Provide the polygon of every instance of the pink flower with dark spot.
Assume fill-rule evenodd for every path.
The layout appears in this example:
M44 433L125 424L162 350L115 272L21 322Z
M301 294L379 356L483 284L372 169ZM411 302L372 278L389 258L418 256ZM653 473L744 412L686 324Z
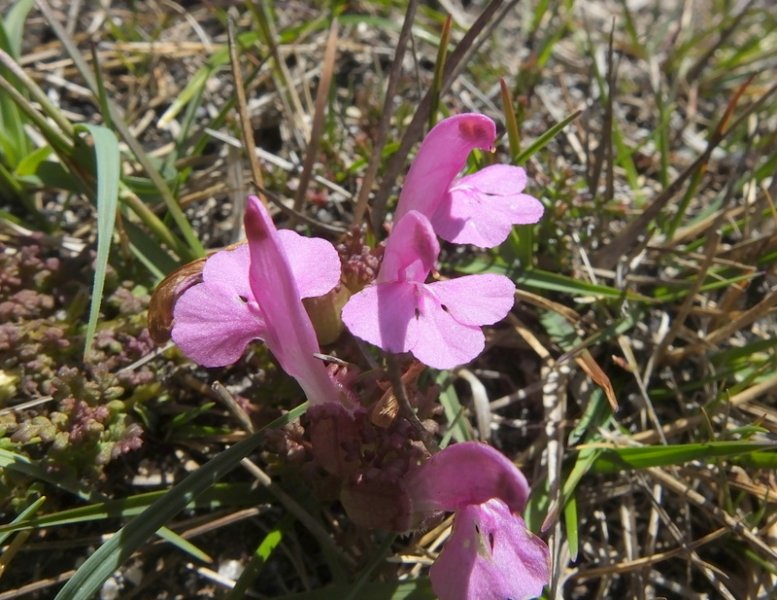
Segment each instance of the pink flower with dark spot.
M529 531L520 515L524 509L529 495L529 487L522 473L504 456L489 446L471 441L451 446L434 455L410 474L404 486L417 522L435 511L455 512L453 531L430 572L433 590L443 600L526 600L540 595L550 576L549 551L545 543Z
M323 364L315 355L319 350L314 328L300 298L323 295L339 282L340 264L338 254L329 242L316 238L306 238L290 231L277 231L267 211L258 199L252 196L248 200L245 218L248 245L216 253L208 259L203 270L203 281L185 291L175 305L172 338L190 358L205 366L223 366L236 361L252 339L262 339L286 372L298 380L311 403L339 402L342 397Z
M390 352L410 352L423 363L439 369L451 368L470 361L483 350L485 339L480 326L494 323L504 317L513 306L515 286L507 277L491 274L463 276L452 280L429 283L425 282L439 254L440 248L428 218L416 211L410 211L397 223L388 239L381 268L375 283L351 297L342 312L343 321L353 334Z

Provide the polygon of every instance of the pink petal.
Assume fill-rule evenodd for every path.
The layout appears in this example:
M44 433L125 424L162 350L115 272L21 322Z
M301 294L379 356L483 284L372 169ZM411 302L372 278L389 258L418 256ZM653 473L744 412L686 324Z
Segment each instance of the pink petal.
M297 379L312 405L339 401L337 390L322 363L313 355L319 351L314 329L300 299L300 293L283 246L270 216L257 197L249 196L244 220L250 255L249 281L251 289L263 315L267 326L266 344L286 372Z
M508 236L513 225L537 223L544 211L542 202L521 192L525 186L526 176L523 169L506 165L493 165L455 181L431 218L436 233L446 240L461 244L467 243L482 247L493 247L503 242Z
M454 178L465 166L469 153L475 148L492 150L496 135L495 122L484 115L473 113L465 113L442 120L428 133L422 143L407 175L398 203L394 219L398 222L409 210L416 210L429 217L435 212Z
M343 322L354 335L389 352L410 352L424 364L440 369L448 369L470 361L480 353L484 346L484 337L480 328L459 323L442 307L434 295L422 284L413 284L406 281L373 285L352 296L342 311Z
M502 164L495 164L486 167L476 172L465 176L453 182L454 186L461 184L468 185L478 189L484 194L500 196L509 196L521 193L525 188L527 181L526 171L521 167Z
M442 552L430 570L433 591L442 600L525 600L539 596L550 578L549 553L547 545L529 531L521 518L512 514L508 507L501 501L494 499L483 504L467 506L456 514L453 531Z
M250 260L248 246L244 244L235 247L217 252L208 257L203 268L202 277L204 283L217 285L230 289L238 296L245 298L253 298L248 279L248 275Z
M176 302L174 310L174 322L171 334L172 339L187 356L197 363L207 367L226 366L237 361L250 341L263 338L266 333L264 322L257 310L248 282L248 269L249 259L247 246L240 246L234 249L221 251L209 257L203 268L203 282L186 290Z
M418 513L429 513L443 511L457 511L471 504L481 504L492 498L499 498L514 512L521 513L525 507L530 491L527 481L519 469L502 454L490 446L475 442L465 442L450 446L434 455L407 478L406 488L413 504L413 510Z
M504 318L514 305L515 284L505 276L494 274L480 274L459 277L454 279L427 284L427 288L432 291L454 319L460 323L475 326L492 324Z
M410 211L396 223L389 237L385 249L381 269L376 280L377 283L401 281L408 281L423 282L433 267L440 251L439 244L431 225L425 216L415 211Z
M408 326L415 317L416 301L416 288L413 284L405 282L397 282L369 286L349 299L342 312L342 320L351 332L358 337L387 351L397 353L409 351L416 343L416 333L409 334Z
M229 365L237 361L250 341L263 338L266 334L263 319L257 314L255 304L253 312L248 303L240 299L234 288L227 286L222 283L204 282L187 289L176 303L174 310L174 323L171 334L173 340L188 358L205 367L216 367Z
M277 232L282 247L288 259L289 264L302 298L316 297L326 294L339 283L341 270L341 263L337 252L330 242L321 238L313 238L302 236L292 230L281 230Z
M416 340L409 349L415 357L428 366L439 369L450 369L473 360L484 349L485 339L480 327L460 323L447 311L442 306L428 286L418 285L419 291L416 306L418 310L407 326L408 338Z

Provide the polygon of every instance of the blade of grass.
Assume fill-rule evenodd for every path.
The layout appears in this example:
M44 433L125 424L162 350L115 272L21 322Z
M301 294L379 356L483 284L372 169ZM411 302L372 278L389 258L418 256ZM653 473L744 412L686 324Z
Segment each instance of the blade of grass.
M774 453L776 446L772 443L766 443L731 441L710 442L640 447L617 448L599 447L600 451L591 468L591 472L602 473L610 473L633 469L643 469L683 464L695 460L709 460L713 458L738 457L758 451L770 450ZM594 447L588 445L577 447L580 449Z
M254 150L256 146L253 129L251 125L244 85L235 38L234 26L230 18L228 22L228 34L230 62L235 86L235 97L240 117L240 126L245 150L248 156L254 183L258 190L258 196L266 206L268 202L267 195L263 192L264 182L261 166Z
M609 244L596 252L592 258L592 265L602 268L613 268L624 256L628 256L639 240L640 236L659 215L666 205L680 190L686 181L705 167L712 153L731 132L736 130L777 91L777 84L774 84L755 101L745 108L734 122L730 123L734 111L744 90L741 86L730 100L722 116L712 131L704 151L698 156L696 160L674 179L637 217L627 224Z
M7 529L0 531L0 545L4 544L6 539L15 531L20 530L13 526L16 526L21 522L31 519L38 511L46 501L46 497L42 496L34 501L33 503L18 514L9 525Z
M17 58L20 54L22 49L22 41L25 30L24 24L30 11L33 6L33 0L18 0L7 12L4 19L4 26L9 44L8 52Z
M261 2L245 1L246 6L254 18L263 41L272 56L273 74L277 81L275 82L279 97L292 132L300 146L304 146L304 140L309 137L309 130L306 119L304 117L307 113L304 109L286 61L280 54L273 12L274 8L267 3Z
M232 589L225 598L225 600L239 600L246 597L245 594L252 584L260 574L263 567L272 554L276 547L280 544L283 539L283 526L279 526L267 533L257 548Z
M368 586L368 579L372 573L385 559L398 536L397 534L388 534L377 549L372 558L359 575L348 594L342 600L353 600L356 598L373 597L363 595L364 588Z
M11 470L27 475L33 479L45 482L59 489L64 490L85 500L96 500L100 497L95 491L77 481L71 477L66 477L61 474L54 475L34 461L25 456L4 449L0 449L0 468Z
M535 154L542 149L562 130L569 124L580 116L584 110L579 109L574 112L550 128L540 136L522 152L518 153L517 155L513 155L513 162L517 165L522 165Z
M361 598L372 600L429 600L435 597L432 591L430 582L428 578L419 578L409 582L392 581L388 582L373 582L363 586ZM278 600L340 600L347 597L352 588L351 584L343 585L330 585L317 590L291 594L278 598Z
M317 157L325 122L327 102L329 98L329 92L334 72L339 28L337 21L333 19L330 29L325 48L321 75L316 93L314 111L309 142L306 148L302 171L299 178L298 188L295 194L293 207L295 211L302 211L306 194L309 186L315 162Z
M98 125L84 124L77 127L77 131L83 131L89 134L93 140L95 156L97 185L96 195L97 217L97 252L95 260L94 277L89 315L85 337L83 359L87 363L96 330L97 322L102 301L110 248L116 220L119 184L121 175L120 152L117 139L111 130Z
M436 379L436 383L440 386L440 402L443 407L448 424L448 428L440 443L440 448L445 448L448 444L451 438L458 442L468 441L472 439L472 435L466 421L463 419L464 409L461 404L450 377L449 373L441 372Z
M387 161L382 187L375 194L373 201L372 227L375 232L379 231L384 220L387 202L399 173L403 169L411 148L421 137L424 129L423 125L428 119L431 103L431 91L428 91L419 104L410 123L403 134L398 151ZM492 0L484 9L446 61L444 78L440 92L444 93L450 87L469 58L488 37L489 33L495 28L500 19L496 14L503 4L503 0ZM513 0L506 6L501 15L511 9L519 0Z
M576 498L574 494L566 502L563 510L564 514L564 521L570 557L570 560L576 561L579 551L579 523Z
M520 225L513 228L509 237L509 246L514 254L510 258L518 259L520 265L527 269L532 263L533 239L534 225ZM504 79L500 79L500 86L502 105L511 156L517 156L520 152L520 134L508 87Z
M443 77L452 23L452 18L449 13L445 21L441 32L431 89L430 90L430 106L428 118L428 128L430 129L435 125L439 104L440 96L442 92L443 82Z
M191 542L187 540L175 532L166 527L160 527L156 534L161 538L179 549L183 552L202 562L213 563L213 559L206 553Z
M2 543L2 534L28 528L58 527L87 522L94 522L110 519L124 519L137 516L166 494L166 490L138 494L125 498L108 500L64 510L34 518L15 519L12 523L0 526L0 543ZM227 507L238 507L255 505L266 499L266 495L249 483L230 483L228 484L216 484L204 492L186 506L186 509L203 508L210 510Z
M511 156L514 157L520 153L520 130L516 118L516 114L513 107L509 89L504 79L500 78L499 82L502 105Z
M283 426L301 416L307 409L307 403L304 403L223 452L189 475L153 504L114 535L87 559L57 595L55 600L88 600L97 593L104 582L125 560L162 526L182 510L197 496L239 465L240 461L262 443L265 431Z

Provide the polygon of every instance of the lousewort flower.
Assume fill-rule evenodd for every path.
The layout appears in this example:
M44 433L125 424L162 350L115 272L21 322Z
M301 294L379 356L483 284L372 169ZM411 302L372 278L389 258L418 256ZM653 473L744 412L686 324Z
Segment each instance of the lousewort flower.
M252 339L262 339L286 372L297 379L312 404L338 401L340 396L325 367L314 355L319 349L314 329L301 301L302 297L320 296L333 288L339 280L340 264L338 255L330 242L316 238L306 238L290 231L277 231L267 211L258 199L252 196L248 200L244 223L249 244L217 253L208 259L203 270L203 281L185 291L175 305L172 338L188 357L205 366L222 366L235 362Z
M491 447L473 441L453 445L434 455L409 475L405 487L415 522L431 513L443 511L455 513L453 532L430 572L433 590L443 600L524 600L538 596L549 580L549 550L544 542L529 531L520 515L525 507L529 493L529 487L523 475L507 458Z
M527 181L525 171L519 167L504 165L492 165L470 175L455 179L466 163L469 153L476 148L492 150L496 135L495 123L483 114L467 113L448 118L438 123L425 138L407 175L400 197L395 217L397 221L411 210L419 211L429 219L437 235L450 242L489 248L500 244L506 239L513 225L537 223L545 210L539 200L522 193Z
M418 359L431 367L446 369L471 361L483 350L485 338L480 326L494 323L504 317L513 305L515 286L507 277L494 274L470 275L446 281L424 283L436 261L440 248L429 221L420 212L410 211L397 223L388 239L381 268L375 283L350 298L342 313L343 321L353 334L390 352L410 352Z

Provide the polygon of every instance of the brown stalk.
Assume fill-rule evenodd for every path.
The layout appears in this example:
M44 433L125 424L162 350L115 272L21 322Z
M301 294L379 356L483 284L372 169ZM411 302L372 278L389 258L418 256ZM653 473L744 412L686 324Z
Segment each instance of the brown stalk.
M316 94L314 113L309 142L307 149L303 166L294 200L294 210L300 212L303 207L305 197L312 175L313 168L317 155L324 126L327 102L333 76L339 30L337 21L333 20L331 25L324 52L324 59L320 81Z
M777 551L750 531L746 523L730 515L701 494L659 468L651 467L645 470L655 479L677 495L684 498L697 507L704 511L731 531L740 535L755 551L759 551L768 557L773 564L777 562Z
M729 25L721 30L715 43L703 53L691 67L687 71L684 79L688 83L694 82L713 56L732 34L738 30L742 20L749 11L754 0L748 0L742 8L732 19Z
M229 21L228 30L231 65L236 88L236 97L243 143L247 151L254 184L259 198L266 205L270 202L282 212L297 220L302 221L316 228L336 234L344 232L341 228L321 223L284 204L278 196L269 192L265 187L261 168L256 151L256 146L247 105L242 76L239 67L237 48L234 37L233 24Z
M244 84L240 68L234 32L234 25L230 17L228 21L228 36L230 60L235 87L240 124L243 140L249 160L253 180L258 192L258 196L264 205L268 205L267 196L263 193L264 183L261 166L254 150L256 145L245 93Z
M636 433L632 436L632 440L646 445L656 443L662 434L669 438L698 426L706 419L706 415L700 414L695 416L679 418L672 423L662 426L661 431L653 430L648 430ZM725 403L725 407L735 407L752 401L769 392L777 386L777 373L763 381L729 398Z
M631 560L601 567L596 567L575 572L570 575L570 579L583 580L596 578L611 574L615 575L637 570L686 554L690 550L695 550L719 538L728 533L728 529L720 528L700 538L680 547Z
M396 46L395 54L389 75L383 107L382 114L367 170L363 178L357 199L352 222L352 226L356 227L360 225L367 210L369 195L376 177L382 154L385 145L394 108L394 99L402 70L402 64L408 40L410 37L418 0L410 0Z
M691 354L699 352L728 338L734 333L753 323L755 321L768 314L777 303L777 291L773 291L760 302L729 323L712 332L701 342L690 346L684 347L674 352L669 353L669 358L673 361L679 361Z
M720 233L713 230L708 233L704 251L705 258L701 265L691 288L677 312L670 328L650 357L644 376L645 383L649 382L653 368L661 363L667 350L681 330L696 300L697 295L706 277L708 270L712 266L721 237Z

